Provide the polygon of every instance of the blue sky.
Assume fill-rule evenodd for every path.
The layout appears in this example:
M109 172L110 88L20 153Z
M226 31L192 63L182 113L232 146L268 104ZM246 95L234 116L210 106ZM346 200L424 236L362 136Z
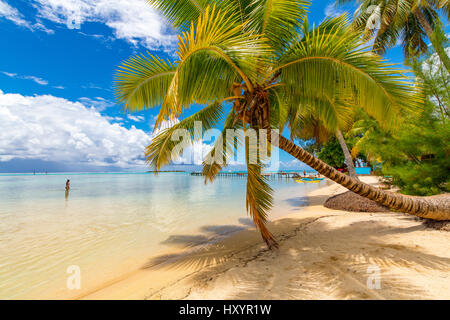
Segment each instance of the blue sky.
M173 55L176 36L156 12L142 0L0 0L0 36L3 42L0 54L0 123L3 128L0 139L0 171L30 172L35 166L37 171L143 170L143 149L149 142L157 109L126 116L114 102L113 80L116 67L125 59L136 53L148 51L166 57ZM309 16L310 21L318 23L327 15L337 14L345 9L336 10L332 5L333 1L313 1ZM388 54L390 61L402 63L401 48L393 48ZM298 168L303 167L283 152L280 160L287 166Z

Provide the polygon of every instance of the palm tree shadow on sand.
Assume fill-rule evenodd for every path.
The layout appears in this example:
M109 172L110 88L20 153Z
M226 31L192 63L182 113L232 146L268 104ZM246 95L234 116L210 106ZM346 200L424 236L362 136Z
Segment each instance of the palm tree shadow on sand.
M194 293L196 286L214 286L216 280L221 282L216 285L225 290L222 296L213 296L218 299L418 299L427 298L427 293L408 278L391 272L392 270L407 269L409 273L424 269L446 271L450 270L450 259L428 253L419 247L411 247L386 241L382 238L389 235L397 235L423 229L421 225L409 227L392 227L380 221L360 221L338 228L330 229L324 218L286 219L273 222L272 227L280 242L280 249L271 251L264 246L254 230L243 231L239 236L246 239L245 232L254 235L251 240L241 244L239 249L230 245L228 240L208 245L199 245L178 254L164 255L152 258L142 269L174 269L193 268L198 269L186 280L187 288L194 287ZM381 290L375 290L367 288L368 266L378 266L381 271ZM295 226L292 231L282 234L276 232L287 224ZM204 230L223 230L227 226L207 226ZM177 238L178 245L184 238ZM180 298L189 297L187 293ZM191 244L188 238L185 244ZM291 239L295 242L285 242Z
M200 228L202 234L198 235L171 235L165 240L161 242L162 244L180 247L183 248L192 248L206 245L217 242L237 232L243 231L250 227L254 227L253 222L249 219L245 218L241 218L238 220L241 225L207 225Z
M324 195L313 195L296 197L285 199L282 201L292 207L292 211L296 211L300 208L308 206L321 205L330 197L330 196L326 194Z

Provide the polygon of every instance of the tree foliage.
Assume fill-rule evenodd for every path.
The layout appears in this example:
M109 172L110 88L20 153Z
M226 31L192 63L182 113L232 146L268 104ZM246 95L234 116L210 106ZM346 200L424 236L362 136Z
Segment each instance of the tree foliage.
M381 129L374 120L367 116L360 119L354 126L353 131L357 133L363 133L362 137L353 148L354 153L361 152L366 154L372 163L382 163L382 174L392 177L394 184L401 188L401 192L412 195L431 195L450 191L450 154L449 93L449 74L434 52L430 50L424 58L413 60L412 67L426 96L426 100L421 113L406 114L396 129L390 132Z
M341 147L339 143L335 137L332 137L322 148L320 152L318 154L318 158L331 166L335 168L342 168L344 165L345 158Z

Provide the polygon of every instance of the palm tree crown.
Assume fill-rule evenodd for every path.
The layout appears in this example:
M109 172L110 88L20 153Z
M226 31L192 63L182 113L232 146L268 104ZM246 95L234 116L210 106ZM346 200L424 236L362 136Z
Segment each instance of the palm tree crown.
M339 5L351 2L356 2L360 4L355 14L353 25L356 29L364 32L367 39L374 37L374 42L373 49L380 54L384 54L386 50L397 45L398 43L402 44L405 57L408 59L412 56L417 56L425 53L428 49L426 38L428 37L449 72L450 66L450 60L444 49L436 38L434 31L440 25L439 12L448 17L450 16L450 0L342 0L338 0Z

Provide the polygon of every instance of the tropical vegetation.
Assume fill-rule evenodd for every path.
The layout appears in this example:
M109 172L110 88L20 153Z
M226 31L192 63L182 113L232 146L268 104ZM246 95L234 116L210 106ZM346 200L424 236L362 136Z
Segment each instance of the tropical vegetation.
M355 169L353 157L351 155L348 144L341 130L342 126L346 132L352 121L348 120L353 118L350 116L343 117L346 121L339 126L334 133L329 131L329 129L323 124L321 120L316 118L314 112L311 112L310 108L299 108L298 114L290 127L292 128L291 135L291 140L306 141L309 143L309 149L304 149L308 151L316 149L318 158L328 164L335 168L341 168L346 166L351 177L359 180ZM348 106L346 106L344 111L348 112ZM302 114L306 110L308 114ZM339 107L338 103L334 106ZM356 107L354 111L358 111Z
M423 58L413 60L412 68L426 95L424 107L420 113L406 115L395 129L391 133L381 129L375 120L361 113L359 119L354 125L350 133L361 137L354 145L352 151L354 155L364 153L373 164L381 164L381 170L383 175L392 177L392 183L399 188L402 193L413 195L432 195L450 191L450 127L449 122L450 116L449 112L450 102L450 77L444 66L440 62L435 52L429 50Z

